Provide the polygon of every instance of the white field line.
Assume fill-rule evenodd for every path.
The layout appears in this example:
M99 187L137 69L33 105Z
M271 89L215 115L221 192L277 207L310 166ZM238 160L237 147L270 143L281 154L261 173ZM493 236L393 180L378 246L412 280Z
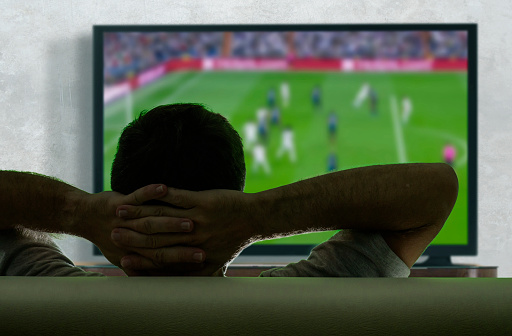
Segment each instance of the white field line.
M165 87L174 85L174 83L181 81L183 76L189 72L177 72L173 73L169 73L156 81L147 85L151 88L150 90L143 86L143 90L139 90L135 91L136 95L136 99L140 101L144 101L148 95L152 94L156 90L160 90ZM148 109L153 106L147 106Z
M403 136L403 132L400 120L398 113L398 109L396 97L393 94L390 98L391 111L396 144L398 156L398 161L401 163L406 163L407 161L406 151L404 138Z
M114 137L106 144L105 144L104 148L106 147L107 150L103 151L105 152L109 151L112 147L117 147L118 141L119 141L119 137Z
M183 84L178 90L174 91L171 95L167 96L153 106L157 106L163 104L169 104L173 103L172 98L179 94L191 86L195 84L195 83L199 78L199 73L198 73ZM116 147L119 139L118 137L110 140L105 146L105 151L111 151L112 147ZM130 98L124 98L126 99L130 99L130 102L127 102L127 111L129 105L133 105ZM132 117L130 114L130 119L123 127L128 123L132 121ZM128 110L126 113L128 117Z
M155 88L158 91L161 87L171 85L178 81L182 79L186 72L180 72L178 73L173 73L170 79L165 76L154 82L150 84L151 89L149 90L145 87L139 89L126 95L126 96L119 99L126 99L130 95L133 103L133 96L136 95L135 100L145 100L146 96L154 92ZM122 107L117 108L114 113L105 114L104 119L108 120L112 118L116 118L119 114L125 112L126 108L128 102L125 100L124 108ZM104 109L106 112L107 108L105 105ZM153 106L147 106L148 109ZM112 103L115 104L117 101ZM133 110L133 104L132 107Z

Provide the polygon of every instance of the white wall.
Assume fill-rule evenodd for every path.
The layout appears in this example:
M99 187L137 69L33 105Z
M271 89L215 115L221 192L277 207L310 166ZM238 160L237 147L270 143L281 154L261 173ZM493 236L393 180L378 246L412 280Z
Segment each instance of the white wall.
M479 53L479 147L479 187L479 255L475 258L453 258L454 262L499 266L499 277L512 277L512 234L511 215L512 203L511 154L512 133L507 132L512 124L511 63L512 51L512 2L507 0L397 1L376 0L370 1L335 1L317 0L312 2L291 0L273 1L204 0L188 1L147 0L81 1L49 0L32 1L0 0L0 168L37 172L57 177L87 191L92 191L92 26L96 24L173 24L268 23L478 23ZM63 244L66 252L76 260L91 246L79 240L66 240Z

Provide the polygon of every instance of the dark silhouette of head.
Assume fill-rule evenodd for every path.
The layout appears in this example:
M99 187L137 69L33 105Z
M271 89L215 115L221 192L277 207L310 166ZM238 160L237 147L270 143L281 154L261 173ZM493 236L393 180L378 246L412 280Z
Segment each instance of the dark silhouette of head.
M227 189L243 191L245 184L245 165L242 141L239 135L224 116L210 111L200 104L171 104L156 107L148 111L142 111L138 117L126 126L121 135L111 171L111 187L113 191L128 194L148 184L161 183L170 187L195 191L215 189ZM152 204L159 204L159 201L151 201Z

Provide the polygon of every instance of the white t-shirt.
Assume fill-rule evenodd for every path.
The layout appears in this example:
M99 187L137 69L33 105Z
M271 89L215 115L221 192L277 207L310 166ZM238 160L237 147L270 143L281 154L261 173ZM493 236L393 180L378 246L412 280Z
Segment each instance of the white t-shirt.
M302 260L296 263L292 263L282 268L276 268L260 273L261 277L408 277L410 273L409 268L389 247L380 234L374 231L342 230L325 242L315 247L306 261ZM47 235L41 235L42 239L22 234L14 230L2 230L0 234L0 276L105 276L100 273L86 272L73 264Z

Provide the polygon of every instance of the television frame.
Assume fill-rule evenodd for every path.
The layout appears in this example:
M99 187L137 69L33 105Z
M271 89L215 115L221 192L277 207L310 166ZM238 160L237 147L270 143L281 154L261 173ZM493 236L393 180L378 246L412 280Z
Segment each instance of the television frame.
M93 155L94 179L93 184L95 193L103 191L103 113L104 75L103 34L109 32L133 32L188 31L192 32L237 31L383 31L405 31L418 30L443 31L464 30L468 32L467 104L468 111L468 144L468 245L430 245L422 255L430 257L428 261L421 265L430 265L447 266L451 265L450 256L477 256L478 231L477 224L477 91L477 24L473 23L435 24L409 24L277 24L238 25L232 24L212 25L93 25L93 107L94 111L93 132ZM254 257L259 256L307 256L315 245L252 245L243 251L241 255ZM101 253L95 246L95 254Z

